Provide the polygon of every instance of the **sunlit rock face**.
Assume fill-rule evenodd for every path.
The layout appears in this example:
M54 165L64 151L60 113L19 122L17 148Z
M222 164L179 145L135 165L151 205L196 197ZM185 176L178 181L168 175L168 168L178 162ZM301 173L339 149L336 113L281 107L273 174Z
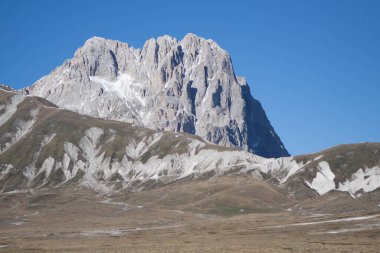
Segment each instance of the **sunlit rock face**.
M61 66L29 87L24 89L23 93L39 96L45 98L63 108L92 116L123 121L161 131L184 132L194 134L216 144L228 147L236 147L264 157L280 157L289 155L269 121L260 103L252 97L249 87L243 77L236 77L229 54L213 41L204 39L189 33L180 41L169 36L164 36L148 40L142 49L135 49L126 43L94 37L86 41L83 47L79 48L72 59L66 61Z

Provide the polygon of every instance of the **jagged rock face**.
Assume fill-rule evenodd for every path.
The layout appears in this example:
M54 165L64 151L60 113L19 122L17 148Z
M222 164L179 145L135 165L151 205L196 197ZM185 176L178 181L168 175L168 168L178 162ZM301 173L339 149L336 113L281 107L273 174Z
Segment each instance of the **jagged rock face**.
M230 55L213 41L204 39L189 33L180 41L168 36L148 40L142 50L133 48L126 43L95 37L90 39L76 52L74 57L30 87L23 89L24 93L35 95L45 98L61 107L84 114L103 118L119 120L154 129L195 134L214 143L229 147L236 147L266 157L277 157L289 155L267 118L265 113L259 102L253 98L245 79L235 77Z

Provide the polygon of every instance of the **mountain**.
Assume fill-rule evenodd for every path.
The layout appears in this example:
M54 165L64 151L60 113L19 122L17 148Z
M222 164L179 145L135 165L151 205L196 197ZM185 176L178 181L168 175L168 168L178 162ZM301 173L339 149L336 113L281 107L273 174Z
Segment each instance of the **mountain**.
M73 58L31 87L18 92L7 85L0 85L0 251L11 252L184 252L378 252L380 225L380 143L364 143L340 145L317 153L296 156L276 157L288 154L268 121L260 104L252 97L244 79L234 77L231 61L226 53L210 40L204 40L193 35L187 35L181 42L167 36L146 42L143 50L134 49L123 43L97 38L89 39ZM192 55L190 44L191 37L198 41Z
M164 36L148 40L142 49L135 49L126 43L94 37L86 41L83 47L79 48L72 59L66 61L52 72L29 87L23 89L22 93L43 97L60 107L91 116L122 121L160 131L183 132L197 135L204 139L221 146L234 147L265 157L279 157L290 156L270 123L260 103L252 97L249 87L244 77L236 77L229 54L213 41L204 39L192 34L188 34L180 41L169 36Z
M24 95L12 90L0 89L0 192L10 192L19 190L69 186L73 184L79 184L93 189L100 192L112 192L122 189L132 188L143 189L187 178L207 178L233 171L237 173L244 173L252 175L259 180L263 177L261 172L255 165L263 159L250 153L223 147L207 142L196 136L184 133L160 132L135 126L130 123L94 118L82 115L60 108L48 101L38 97Z
M364 193L376 191L380 186L380 143L367 143L338 146L318 153L300 156L267 159L250 153L231 148L218 146L191 134L157 131L136 126L125 122L95 118L59 108L54 104L40 97L26 96L6 86L0 86L0 192L10 192L31 189L56 188L77 185L85 186L99 192L112 193L127 189L132 190L141 190L155 188L170 184L191 180L202 181L227 175L238 175L250 178L262 183L260 187L267 189L259 194L281 191L291 199L300 200L316 197L332 192L342 192L358 198Z

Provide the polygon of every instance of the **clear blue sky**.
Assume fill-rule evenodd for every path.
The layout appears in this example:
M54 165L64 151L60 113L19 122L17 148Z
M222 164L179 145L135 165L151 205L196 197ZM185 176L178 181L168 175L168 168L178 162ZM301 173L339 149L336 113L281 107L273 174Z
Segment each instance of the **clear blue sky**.
M72 57L76 49L82 45L86 39L95 35L127 42L135 47L141 47L147 38L168 34L180 39L189 31L205 38L211 38L231 53L236 73L247 78L254 96L261 101L273 125L291 154L311 153L337 144L380 140L380 0L324 0L312 1L296 0L228 1L124 1L108 0L100 1L90 0L86 1L0 0L0 82L19 88L29 85L61 64L66 59Z

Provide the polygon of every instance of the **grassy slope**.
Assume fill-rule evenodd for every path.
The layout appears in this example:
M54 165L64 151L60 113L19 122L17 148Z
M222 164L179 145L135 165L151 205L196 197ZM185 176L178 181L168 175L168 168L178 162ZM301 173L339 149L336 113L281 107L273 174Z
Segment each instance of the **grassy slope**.
M304 164L309 161L308 165L303 168L301 172L296 174L289 179L282 187L288 191L295 194L294 195L296 199L305 199L317 196L318 194L305 185L305 180L310 182L315 178L317 171L317 166L320 161L328 161L330 168L335 175L335 183L337 188L339 183L351 179L351 175L360 169L372 168L380 165L380 143L359 143L357 144L348 144L336 146L326 150L317 153L297 156L293 158L299 163L303 162ZM311 161L314 159L319 157L324 156L316 161Z
M237 150L230 148L225 148L204 142L200 137L184 133L159 132L145 128L136 127L128 123L110 120L99 119L80 114L67 110L59 109L53 104L41 98L28 96L17 106L17 110L7 122L0 127L0 144L3 148L5 143L9 142L11 138L3 138L9 133L17 133L19 121L28 121L32 120L31 111L38 109L37 119L31 131L24 135L20 140L13 144L10 148L0 155L1 164L12 164L15 168L13 173L19 176L11 180L7 178L0 180L0 188L24 187L26 179L21 172L26 166L33 164L39 169L45 160L51 156L56 161L62 161L65 152L64 147L64 142L70 142L77 146L80 141L85 135L85 131L92 127L97 127L103 129L104 133L100 138L99 142L101 146L99 154L104 153L106 157L110 157L112 161L121 161L125 154L125 147L132 143L137 144L143 141L146 143L158 134L162 135L159 141L151 145L147 151L141 156L135 159L139 160L144 163L150 158L154 156L162 158L170 154L180 154L188 152L189 143L193 141L203 142L204 146L200 149L212 149L216 151ZM61 171L58 170L47 180L50 185L57 185L63 177ZM5 92L0 90L0 104L10 102L10 97L18 93ZM44 180L43 173L31 183L36 187L40 186ZM54 137L46 146L42 145L44 138L54 135ZM115 180L120 179L120 175L114 175ZM84 160L83 156L79 152L79 159ZM72 160L70 162L69 169L73 166ZM130 156L128 160L133 160Z

